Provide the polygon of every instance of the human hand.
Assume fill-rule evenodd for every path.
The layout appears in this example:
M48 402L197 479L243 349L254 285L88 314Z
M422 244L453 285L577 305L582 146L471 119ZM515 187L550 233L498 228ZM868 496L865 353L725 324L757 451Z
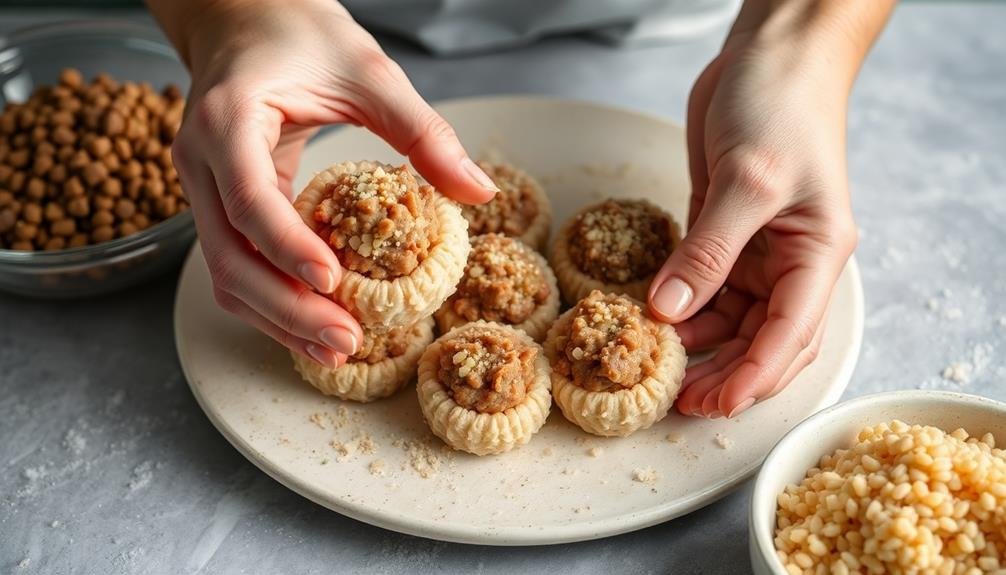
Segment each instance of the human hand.
M176 168L190 202L218 304L286 346L332 368L342 364L362 343L363 334L357 321L345 310L321 294L332 293L340 280L341 268L331 248L302 222L290 203L291 185L304 144L320 125L346 123L365 126L411 160L412 165L436 188L459 202L478 203L491 199L496 186L468 157L449 125L422 99L401 70L339 4L331 0L261 1L152 0L150 4L191 69L193 79L184 120L172 150Z
M708 417L733 416L782 390L817 355L820 343L831 292L858 239L852 216L846 171L845 132L847 99L851 79L828 68L829 49L810 49L792 38L754 32L736 25L721 54L709 65L696 82L689 101L687 132L692 189L688 235L670 256L651 284L649 303L653 315L675 325L685 347L691 352L722 346L712 358L689 368L676 405L681 413Z

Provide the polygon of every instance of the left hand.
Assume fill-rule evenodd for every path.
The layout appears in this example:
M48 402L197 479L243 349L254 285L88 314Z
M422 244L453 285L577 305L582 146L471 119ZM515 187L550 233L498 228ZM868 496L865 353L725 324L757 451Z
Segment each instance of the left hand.
M677 406L682 413L707 417L733 416L783 389L818 353L831 292L857 241L846 174L845 130L848 84L829 68L827 56L786 39L769 39L735 29L721 53L703 72L693 88L689 103L687 132L692 190L688 235L673 252L652 283L648 299L651 312L660 319L674 324L689 353L721 346L711 359L688 368Z

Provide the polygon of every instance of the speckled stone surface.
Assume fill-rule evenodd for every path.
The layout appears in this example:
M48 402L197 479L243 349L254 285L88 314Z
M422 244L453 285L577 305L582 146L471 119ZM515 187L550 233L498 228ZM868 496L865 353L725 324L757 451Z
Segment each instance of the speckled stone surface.
M496 548L447 544L395 534L338 516L290 492L245 461L207 422L188 390L175 357L171 320L176 278L172 275L121 294L82 302L38 302L0 295L0 573L391 573L444 572L489 573L748 573L746 513L750 486L696 513L643 531L593 542L552 547ZM868 305L863 353L847 396L913 387L953 389L1004 399L1006 332L1006 50L1006 5L956 4L903 4L866 64L854 95L850 114L849 163L861 240L858 253ZM575 38L548 41L523 51L437 62L394 40L385 43L427 98L436 99L494 93L556 94L612 103L682 120L689 84L716 51L720 36L687 45L618 52ZM0 18L0 32L51 16L6 12Z

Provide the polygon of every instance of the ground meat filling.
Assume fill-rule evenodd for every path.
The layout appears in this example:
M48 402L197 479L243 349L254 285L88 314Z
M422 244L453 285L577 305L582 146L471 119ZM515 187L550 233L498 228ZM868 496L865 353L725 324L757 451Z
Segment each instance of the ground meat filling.
M519 404L525 399L527 387L534 377L534 363L537 353L535 348L519 340L512 334L494 328L479 328L468 330L442 343L438 379L458 405L483 413L500 413Z
M630 388L652 374L659 351L654 327L644 316L639 306L624 296L605 294L595 290L576 305L569 334L559 341L559 353L554 368L584 390L612 392Z
M645 278L656 271L664 262L672 249L669 217L650 204L635 200L607 200L593 208L578 215L569 233L569 255L574 264L585 274L601 281L622 284Z
M473 235L489 233L501 233L508 236L520 237L539 213L539 208L534 192L535 184L531 178L522 171L505 164L491 164L480 160L477 164L493 181L500 190L492 200L484 204L462 206L462 212L469 224L469 232Z
M401 356L407 351L410 343L413 326L406 326L393 328L385 332L374 332L365 328L363 342L358 351L349 358L349 362L354 363L360 362L370 364L374 364L384 360Z
M545 277L530 248L518 240L497 234L474 236L471 240L472 248L463 277L450 303L455 313L469 321L481 319L512 324L518 324L526 320L548 297L550 293Z
M420 185L405 165L395 168L388 166L359 172L342 174L327 187L328 196L315 208L314 218L323 226L317 231L333 247L343 266L374 279L394 278L410 274L428 255L437 231L433 187L426 185Z

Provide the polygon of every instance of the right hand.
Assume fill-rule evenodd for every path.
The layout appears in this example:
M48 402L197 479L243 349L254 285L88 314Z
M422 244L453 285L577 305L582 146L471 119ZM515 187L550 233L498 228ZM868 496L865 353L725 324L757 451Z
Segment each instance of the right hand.
M334 369L362 344L362 328L347 311L323 295L333 292L341 278L341 267L331 248L302 221L291 205L291 183L305 143L318 126L345 123L364 126L407 157L420 174L445 195L464 203L481 203L491 199L496 189L491 180L470 160L451 127L420 97L403 72L337 2L330 0L267 0L250 3L228 0L209 4L173 38L191 70L192 82L185 118L172 149L175 164L191 206L219 305L291 349Z

